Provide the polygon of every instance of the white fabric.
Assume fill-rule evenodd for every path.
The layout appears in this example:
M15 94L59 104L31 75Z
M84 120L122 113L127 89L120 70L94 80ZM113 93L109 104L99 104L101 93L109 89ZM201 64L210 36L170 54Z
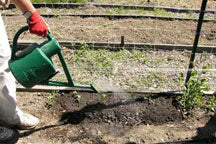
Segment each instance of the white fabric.
M11 0L0 0L0 6L1 4L4 9L8 8L10 1Z
M1 15L0 16L0 73L1 73L6 70L7 67L8 69L8 61L10 58L11 52L9 44L7 35L5 29L3 21Z
M17 123L18 120L16 116L23 112L16 106L16 88L15 79L10 71L7 70L8 66L8 62L10 58L11 52L9 44L8 39L4 25L1 15L0 16L0 121L3 121L9 124Z

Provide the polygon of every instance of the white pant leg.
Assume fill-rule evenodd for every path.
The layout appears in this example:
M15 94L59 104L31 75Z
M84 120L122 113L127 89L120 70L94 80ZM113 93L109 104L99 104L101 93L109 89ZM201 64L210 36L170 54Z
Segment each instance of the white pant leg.
M11 52L9 44L8 39L4 25L1 15L0 16L0 72L1 74L4 70L8 68L8 61L10 58Z
M17 106L16 105L16 88L15 79L12 74L11 72L5 70L8 68L8 62L10 58L11 54L10 46L8 40L8 39L4 25L1 15L0 16L0 120L10 124L13 124L14 122L14 118L17 113L21 112Z

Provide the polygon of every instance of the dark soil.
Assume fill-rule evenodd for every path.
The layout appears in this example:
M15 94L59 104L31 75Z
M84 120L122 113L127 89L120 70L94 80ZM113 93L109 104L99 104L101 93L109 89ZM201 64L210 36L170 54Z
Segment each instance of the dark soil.
M180 111L177 107L175 99L170 97L154 95L150 95L136 94L131 96L127 93L110 93L106 94L106 98L102 99L102 97L100 94L90 93L64 93L56 95L56 102L54 106L50 108L47 102L48 109L49 107L53 114L59 116L60 123L74 125L79 126L82 131L81 136L75 137L71 137L68 139L72 142L74 142L84 138L88 138L95 143L107 143L98 136L98 131L103 133L110 134L116 136L124 136L126 131L130 130L129 129L139 125L159 125L170 122L180 122L183 118ZM53 135L47 134L48 137L52 138L57 136L58 138L58 133L51 133ZM64 130L65 131L61 131L61 135L67 134L68 129ZM67 138L61 138L64 142ZM77 98L81 95L81 99Z
M107 94L105 104L101 103L100 97L98 94L90 93L82 93L80 94L82 98L80 103L77 101L76 96L72 92L67 94L61 94L56 97L56 105L52 108L56 114L61 116L61 121L65 121L72 124L78 124L82 122L87 124L90 123L101 124L114 125L118 127L130 127L139 124L152 124L157 125L162 124L168 122L172 122L182 120L182 116L180 111L176 107L174 98L170 98L162 97L156 98L156 96L148 96L140 94L135 96L132 100L129 95L130 94L124 93L113 93ZM63 116L62 111L64 111Z

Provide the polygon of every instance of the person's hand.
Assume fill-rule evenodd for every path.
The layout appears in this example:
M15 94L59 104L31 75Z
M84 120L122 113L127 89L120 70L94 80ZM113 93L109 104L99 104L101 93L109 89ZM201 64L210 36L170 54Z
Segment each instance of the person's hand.
M48 32L48 27L44 20L43 19L37 11L33 12L31 17L28 19L28 23L30 32L31 33L41 36L46 37Z

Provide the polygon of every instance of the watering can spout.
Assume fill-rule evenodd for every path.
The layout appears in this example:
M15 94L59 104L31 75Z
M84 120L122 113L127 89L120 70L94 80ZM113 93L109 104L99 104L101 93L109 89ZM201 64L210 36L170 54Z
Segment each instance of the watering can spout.
M93 89L96 93L100 93L99 89L94 86L95 85L90 84L92 91Z

